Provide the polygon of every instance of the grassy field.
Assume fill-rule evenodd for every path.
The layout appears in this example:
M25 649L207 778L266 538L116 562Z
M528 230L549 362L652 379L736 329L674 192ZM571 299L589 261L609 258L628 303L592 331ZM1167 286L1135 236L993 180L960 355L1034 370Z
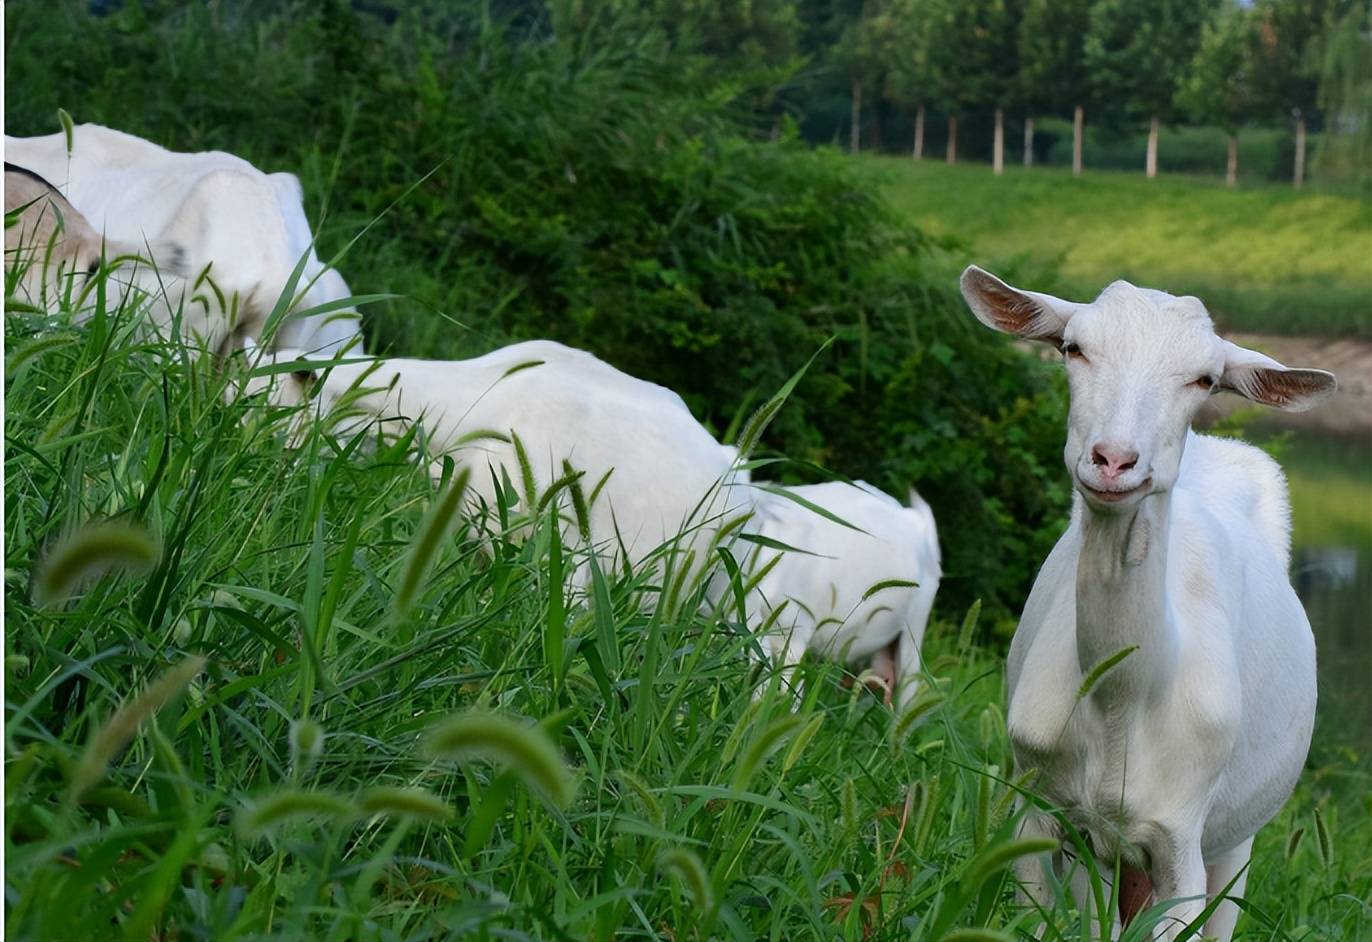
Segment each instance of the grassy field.
M917 163L904 158L868 158L895 208L933 233L957 237L976 247L970 257L993 270L1014 272L1037 287L1087 300L1115 278L1202 297L1222 325L1255 332L1372 337L1372 205L1357 197L1304 193L1277 185L1228 190L1219 182L1166 176L1150 181L1140 173L1096 171L1075 179L1067 170L1010 168L997 180L986 165L948 166L934 159Z
M1098 923L1063 897L1044 913L1017 905L1006 863L1032 848L1013 843L1015 796L1003 716L1002 653L972 644L974 620L932 625L926 653L929 677L912 710L900 719L835 667L810 663L800 704L773 687L759 699L750 641L731 607L701 609L699 588L685 587L647 612L671 581L651 571L605 573L586 598L568 585L572 551L551 540L550 514L528 521L510 507L493 526L435 516L441 493L401 444L372 451L315 430L297 451L283 449L281 431L291 417L256 400L223 399L229 375L133 335L128 312L82 327L12 311L6 319L6 938L331 939L544 938L985 940L1098 938ZM1372 822L1366 761L1323 727L1297 795L1259 838L1243 939L1372 940L1366 901L1372 892ZM538 527L529 541L511 538L527 521ZM1138 941L1152 917L1125 935Z

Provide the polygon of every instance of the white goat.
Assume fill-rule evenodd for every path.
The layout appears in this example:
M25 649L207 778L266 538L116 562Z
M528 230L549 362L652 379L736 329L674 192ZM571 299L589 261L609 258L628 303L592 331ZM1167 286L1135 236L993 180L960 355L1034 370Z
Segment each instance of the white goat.
M741 510L743 488L734 485L730 459L673 391L629 376L587 353L547 341L517 343L474 359L455 361L392 359L331 366L317 383L311 372L282 373L249 381L246 392L267 391L271 402L282 406L313 402L303 419L315 410L347 435L377 422L387 434L398 434L417 422L433 454L451 454L460 467L471 468L470 492L494 509L497 483L513 483L513 508L526 510L567 473L564 462L582 475L576 484L587 502L591 544L603 559L616 559L622 549L633 564L680 535L679 549L692 553L696 570L708 562L709 545L726 516ZM536 494L529 495L515 441L527 456ZM283 364L298 352L281 351L262 362ZM565 530L577 542L575 521L568 520Z
M979 320L996 329L1061 347L1071 390L1065 461L1077 492L1070 527L1044 563L1023 613L1007 662L1008 725L1017 765L1041 773L1037 788L1087 834L1107 873L1122 859L1121 918L1125 925L1149 899L1174 901L1160 932L1170 940L1219 893L1242 897L1254 833L1274 816L1294 788L1308 750L1316 703L1315 647L1307 617L1288 580L1287 490L1279 466L1253 447L1196 435L1189 428L1200 404L1221 387L1279 409L1305 410L1332 393L1336 381L1325 371L1292 369L1219 338L1201 301L1115 282L1088 305L1010 287L977 267L969 267L961 277L962 294ZM1051 898L1040 858L1022 858L1018 871L1025 891L1046 904ZM1229 941L1240 910L1228 899L1206 920L1205 935ZM1055 820L1030 808L1022 833L1058 835ZM1077 692L1094 668L1127 651L1081 698Z
M56 312L64 298L81 315L90 299L87 285L98 271L103 254L108 263L117 263L107 284L122 295L134 286L151 297L167 293L178 296L182 288L182 250L174 244L161 243L151 247L117 242L104 243L85 218L43 178L31 172L7 163L5 167L5 215L17 214L13 224L5 229L5 266L13 275L15 296L50 313ZM152 265L143 259L148 255L155 257Z
M763 645L780 668L787 685L805 651L850 663L872 660L873 669L897 707L909 702L917 687L921 644L941 575L939 546L932 510L912 489L909 508L860 480L852 485L840 482L766 490L752 487L753 516L743 529L796 551L759 546L742 566L744 577L765 572L745 600L747 625L763 633ZM845 526L784 495L789 494L827 511L852 526ZM719 599L726 588L718 579L711 591Z
M63 133L31 138L5 137L6 159L48 180L108 239L135 244L172 242L185 248L185 266L196 279L188 296L168 297L149 313L157 327L166 327L180 313L182 334L217 352L227 352L234 337L257 338L301 257L307 258L291 310L298 312L348 297L347 284L316 258L310 227L304 215L300 182L290 173L264 174L245 160L224 152L176 153L135 136L93 124L75 126L70 153ZM276 344L328 356L346 347L360 351L359 319L355 311L341 310L306 316L287 316L275 338Z

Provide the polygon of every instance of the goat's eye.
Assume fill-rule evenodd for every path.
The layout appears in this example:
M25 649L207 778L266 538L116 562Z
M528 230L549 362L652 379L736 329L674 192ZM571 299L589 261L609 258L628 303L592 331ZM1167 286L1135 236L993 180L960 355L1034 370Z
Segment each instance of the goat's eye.
M91 262L86 271L86 279L89 280L97 275L99 268L99 261L96 260Z
M1215 381L1213 377L1206 375L1194 380L1190 385L1203 390L1208 391L1213 389L1215 385Z
M1069 342L1062 347L1062 351L1068 358L1085 358L1078 344Z
M292 372L292 377L306 387L312 385L315 379L315 373L311 370L297 370Z

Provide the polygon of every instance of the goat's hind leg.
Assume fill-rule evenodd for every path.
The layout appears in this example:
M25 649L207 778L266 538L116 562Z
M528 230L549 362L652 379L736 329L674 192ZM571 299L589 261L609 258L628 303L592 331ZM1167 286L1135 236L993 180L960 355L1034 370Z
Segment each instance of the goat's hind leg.
M1247 841L1211 862L1207 867L1207 895L1211 899L1223 894L1227 897L1244 897L1253 842L1251 836ZM1230 899L1224 899L1205 924L1205 936L1221 942L1230 942L1240 913L1239 906Z

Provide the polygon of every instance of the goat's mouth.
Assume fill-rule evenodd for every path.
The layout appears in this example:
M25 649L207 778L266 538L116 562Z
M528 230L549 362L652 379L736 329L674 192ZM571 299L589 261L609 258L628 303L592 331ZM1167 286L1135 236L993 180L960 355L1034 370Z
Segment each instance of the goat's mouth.
M1131 497L1146 493L1152 485L1152 480L1150 476L1134 487L1125 489L1100 489L1093 487L1078 479L1079 484L1086 495L1102 503L1118 503Z

